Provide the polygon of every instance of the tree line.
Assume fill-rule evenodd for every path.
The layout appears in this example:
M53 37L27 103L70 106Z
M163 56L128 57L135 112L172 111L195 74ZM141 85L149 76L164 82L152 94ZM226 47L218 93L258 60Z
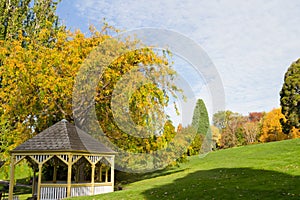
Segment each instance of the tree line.
M281 91L279 92L280 96L280 108L275 108L268 112L251 112L247 117L231 111L221 111L213 115L213 124L212 129L215 141L219 148L225 148L256 143L278 141L286 139L299 138L300 136L300 59L299 59L291 64L284 76L284 82Z
M247 116L227 110L228 111L221 111L213 115L213 124L211 127L212 132L217 148L227 148L251 144L269 142L295 138L300 138L300 133L299 128L294 127L287 133L284 132L282 122L286 122L287 120L283 114L281 108L275 108L268 112L252 112Z

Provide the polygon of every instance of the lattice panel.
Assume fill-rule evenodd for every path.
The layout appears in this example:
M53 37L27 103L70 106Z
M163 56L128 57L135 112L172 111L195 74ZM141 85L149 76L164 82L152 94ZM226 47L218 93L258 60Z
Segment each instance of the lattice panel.
M89 162L93 163L91 164L96 164L98 162L102 159L102 156L85 156L88 161L89 159Z
M16 155L15 158L15 164L16 164L22 160L22 159L26 157L22 155Z
M73 155L72 158L72 162L73 164L77 162L82 156L80 155Z
M62 155L57 155L58 159L59 158L67 164L68 164L69 158L69 156L64 154Z
M35 162L39 163L37 164L43 163L47 160L51 158L52 156L50 158L50 155L34 155L29 157L32 158Z

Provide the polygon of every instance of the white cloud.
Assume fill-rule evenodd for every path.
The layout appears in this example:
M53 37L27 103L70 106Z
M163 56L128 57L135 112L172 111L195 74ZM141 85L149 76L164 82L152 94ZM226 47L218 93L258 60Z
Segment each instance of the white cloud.
M154 27L171 29L184 34L199 43L208 54L220 73L225 89L227 109L246 114L252 111L266 111L279 106L279 94L283 81L284 74L290 64L300 56L300 28L299 24L300 18L300 2L296 0L285 1L281 0L263 1L258 0L248 1L229 0L193 1L168 0L160 1L134 1L108 0L104 1L90 0L81 1L77 0L74 4L78 12L73 14L80 18L86 18L86 22L99 23L104 16L108 22L118 28L127 30L144 27ZM77 24L73 20L72 25ZM87 26L81 23L81 27Z

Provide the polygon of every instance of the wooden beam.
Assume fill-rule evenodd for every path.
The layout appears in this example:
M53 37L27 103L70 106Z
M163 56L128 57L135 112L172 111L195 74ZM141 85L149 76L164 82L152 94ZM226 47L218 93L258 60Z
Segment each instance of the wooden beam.
M67 198L70 197L71 197L71 185L72 169L72 154L67 155L69 156L68 161L68 170L67 185Z
M10 177L9 192L9 198L7 199L12 200L13 200L13 196L14 182L15 165L14 162L15 164L15 156L13 153L11 156L10 171Z
M108 166L106 166L106 171L105 182L108 182Z
M100 174L99 181L102 182L102 163L100 166L99 176Z
M114 156L112 156L111 165L111 178L112 188L114 191Z
M38 188L37 186L38 190L37 195L37 200L40 200L41 192L41 187L42 173L42 168L43 164L39 164L38 166L39 170L38 179Z
M56 183L57 179L57 161L55 157L54 159L54 164L53 177L53 183Z
M95 173L95 164L92 164L91 167L92 171L91 174L92 172L91 177L91 186L92 184L91 189L91 195L94 195L94 189L95 183L94 185Z
M80 175L79 177L80 173L80 169L79 171L80 165L78 164L76 164L76 172L75 179L77 180L75 180L77 184L79 181L79 179Z
M37 171L35 166L33 166L33 173L32 188L32 195L33 197L36 193L36 171Z

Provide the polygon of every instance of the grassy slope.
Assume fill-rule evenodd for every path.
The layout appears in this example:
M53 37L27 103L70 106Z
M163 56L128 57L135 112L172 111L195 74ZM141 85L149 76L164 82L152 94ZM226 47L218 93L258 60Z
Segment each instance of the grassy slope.
M85 199L184 199L300 199L300 161L299 157L300 153L300 139L246 146L213 152L202 158L198 156L191 157L189 162L183 164L178 168L166 171L159 176L132 183L126 186L125 190L107 194L89 197L74 198L74 200Z

